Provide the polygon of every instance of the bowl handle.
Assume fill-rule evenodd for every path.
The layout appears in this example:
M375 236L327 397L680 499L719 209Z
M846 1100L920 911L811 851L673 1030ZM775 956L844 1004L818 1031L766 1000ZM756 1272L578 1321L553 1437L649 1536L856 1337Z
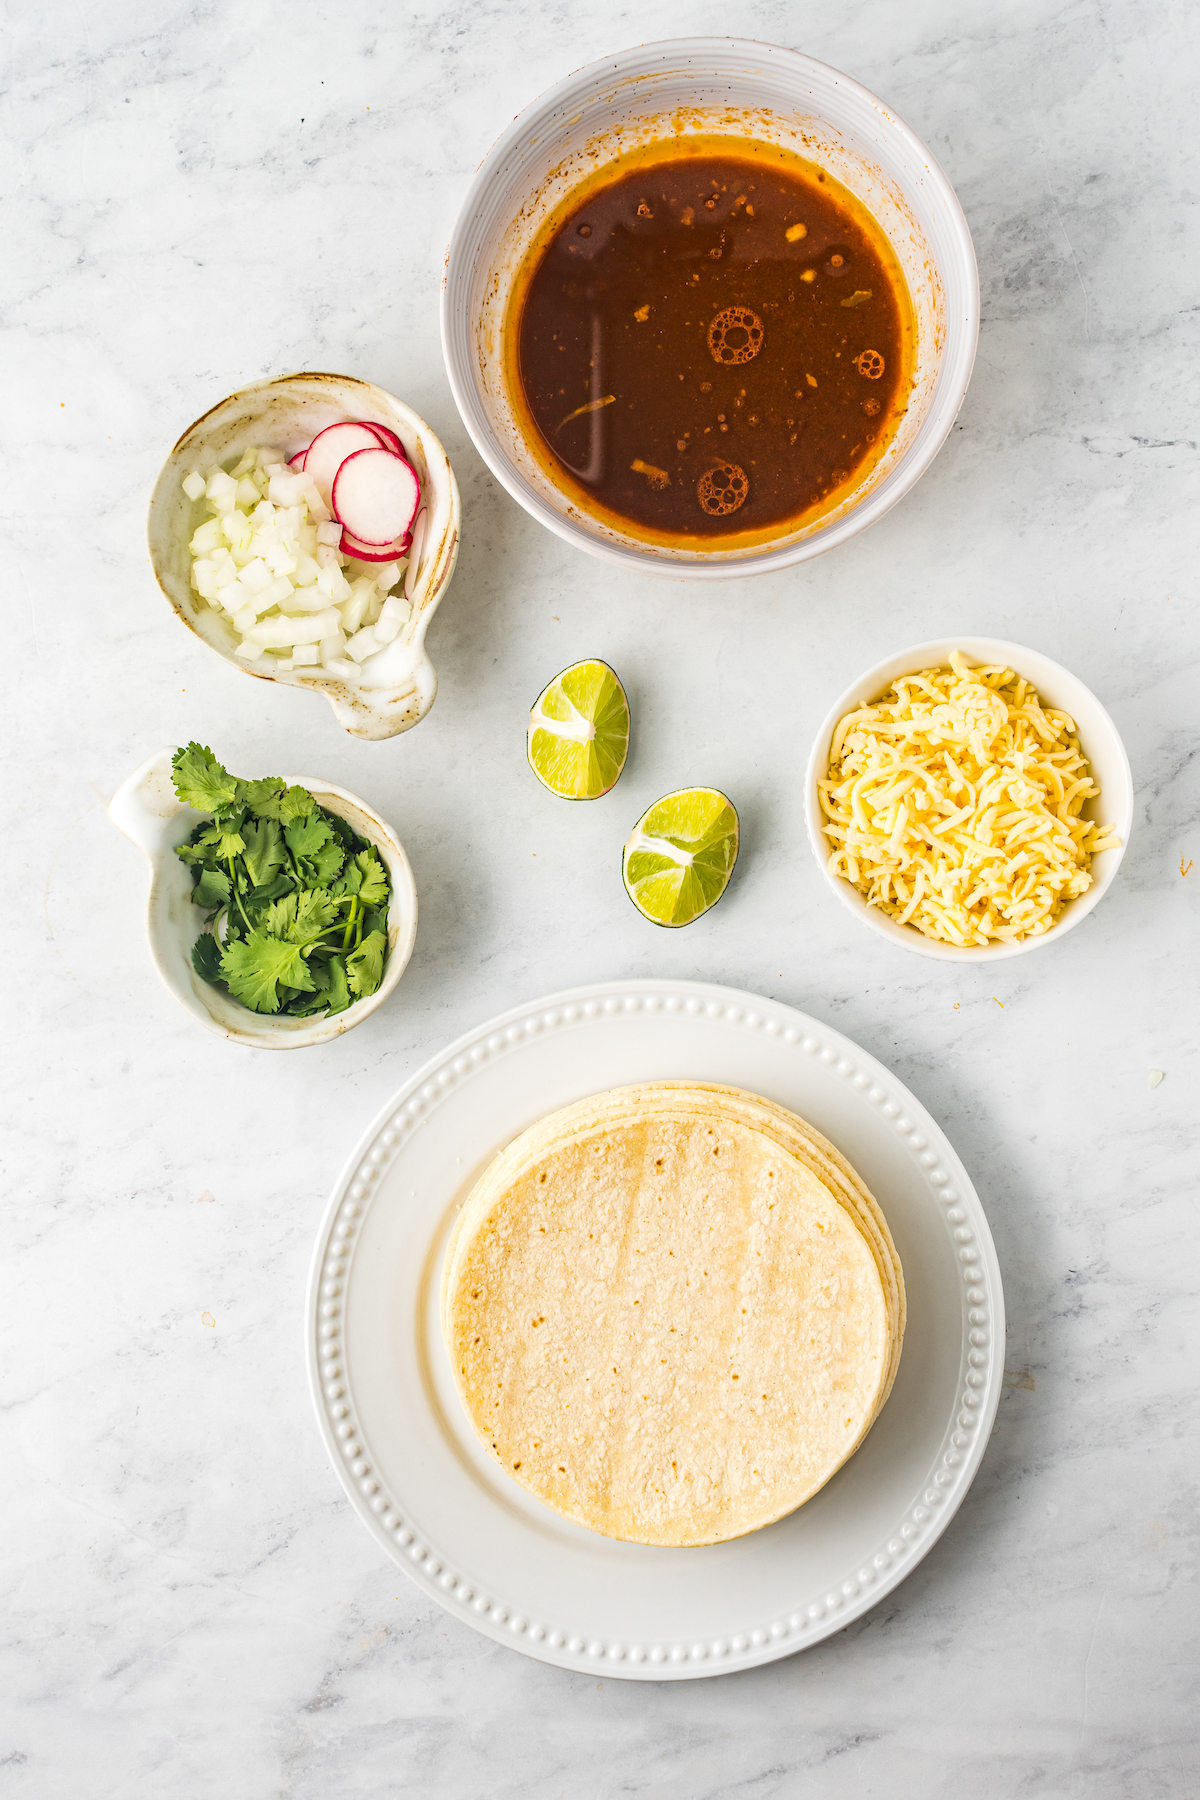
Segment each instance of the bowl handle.
M119 786L109 803L108 814L113 824L138 847L153 865L164 851L170 848L170 827L180 811L180 803L174 792L171 764L173 752L167 747L151 756Z

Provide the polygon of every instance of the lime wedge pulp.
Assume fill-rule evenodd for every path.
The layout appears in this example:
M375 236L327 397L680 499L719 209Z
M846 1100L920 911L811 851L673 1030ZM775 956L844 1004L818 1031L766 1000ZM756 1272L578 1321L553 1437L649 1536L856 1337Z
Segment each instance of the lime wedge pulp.
M703 787L678 790L655 802L639 820L624 848L622 870L626 890L637 909L654 923L670 928L689 924L714 905L726 889L737 859L739 838L738 814L729 799L717 789Z
M567 799L593 799L608 792L620 776L626 759L631 725L627 697L615 672L605 662L591 658L565 669L541 692L530 714L527 741L527 759L535 774L550 791Z

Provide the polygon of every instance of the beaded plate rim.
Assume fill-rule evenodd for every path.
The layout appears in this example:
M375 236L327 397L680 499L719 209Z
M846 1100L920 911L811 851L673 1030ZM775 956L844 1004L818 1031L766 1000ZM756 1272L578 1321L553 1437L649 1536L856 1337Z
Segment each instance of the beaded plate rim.
M999 1402L1003 1369L1004 1309L1001 1275L989 1226L974 1187L941 1129L898 1079L852 1041L788 1004L723 986L672 979L595 983L514 1007L457 1038L412 1074L364 1134L335 1185L317 1236L306 1300L306 1352L310 1389L327 1453L358 1515L405 1573L452 1613L499 1643L567 1669L651 1680L696 1678L755 1666L811 1646L851 1623L892 1591L930 1550L959 1508L979 1468ZM455 1082L534 1036L590 1020L640 1012L704 1016L738 1030L762 1031L783 1048L823 1062L888 1119L931 1190L961 1272L962 1349L954 1412L947 1422L937 1456L895 1526L869 1556L856 1564L821 1599L768 1618L749 1620L742 1631L706 1640L619 1641L582 1630L579 1623L531 1619L456 1569L381 1484L359 1426L342 1352L345 1282L356 1239L382 1172Z

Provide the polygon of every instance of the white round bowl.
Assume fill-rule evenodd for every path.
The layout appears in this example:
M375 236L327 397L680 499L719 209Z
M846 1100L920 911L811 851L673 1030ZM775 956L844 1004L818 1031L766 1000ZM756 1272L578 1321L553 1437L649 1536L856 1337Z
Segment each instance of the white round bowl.
M1060 664L1032 649L1010 642L980 637L955 637L923 643L894 654L865 672L831 707L815 737L806 775L806 811L810 844L830 886L841 903L871 930L909 951L942 961L985 962L1003 960L1056 942L1091 912L1112 884L1125 853L1133 823L1134 790L1127 752L1109 714L1088 688ZM901 925L868 901L849 881L829 871L830 840L825 836L817 783L827 774L830 747L837 724L849 711L878 699L898 676L948 664L951 651L959 650L970 665L1006 664L1028 679L1044 703L1069 713L1076 723L1081 747L1101 792L1083 806L1083 816L1113 824L1120 839L1119 846L1095 854L1091 863L1092 884L1084 894L1067 902L1050 930L1019 941L960 947L930 939L912 925Z
M154 575L179 619L240 673L302 688L327 697L340 724L353 736L368 739L390 738L420 722L436 699L437 679L423 644L428 624L453 575L458 553L461 513L457 484L443 446L422 418L384 389L352 377L310 371L257 382L222 400L182 435L167 458L153 489L148 518L149 549ZM410 617L394 641L362 664L357 681L343 680L315 668L273 673L234 654L240 639L227 617L208 606L191 587L190 539L201 514L181 489L183 476L238 457L248 445L277 447L290 458L326 426L347 419L374 420L390 426L400 436L421 480L425 526L414 530L415 561L405 573L404 592L413 605Z
M336 1015L305 1019L257 1014L198 976L191 963L192 945L202 929L203 916L192 903L192 874L175 853L198 823L200 815L175 797L169 747L155 754L129 776L112 797L108 809L110 820L146 855L151 875L146 917L147 940L157 972L170 993L199 1024L228 1041L252 1048L287 1049L318 1044L342 1035L373 1013L396 987L411 955L416 932L417 900L413 874L405 852L394 831L359 798L332 784L304 776L288 776L288 783L306 787L320 805L348 821L356 833L374 845L385 864L391 884L387 954L380 989Z
M801 53L748 40L693 37L640 46L584 68L531 104L500 137L476 173L449 242L442 296L442 341L452 390L472 440L497 479L530 514L564 539L625 568L695 578L721 578L789 567L841 544L887 512L918 480L950 432L970 379L979 326L978 276L970 232L953 190L928 149L878 98L849 77ZM916 319L915 385L907 412L889 451L836 510L754 549L692 551L650 544L585 515L544 473L524 442L507 389L502 351L504 317L517 273L536 232L564 196L592 171L642 143L698 134L756 138L778 144L823 165L869 209L887 236L905 272Z

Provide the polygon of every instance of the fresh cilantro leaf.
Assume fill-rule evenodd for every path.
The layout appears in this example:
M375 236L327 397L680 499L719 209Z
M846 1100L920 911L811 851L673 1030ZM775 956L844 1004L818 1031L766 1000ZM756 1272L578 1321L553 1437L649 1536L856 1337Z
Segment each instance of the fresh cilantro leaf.
M260 818L286 823L292 819L303 818L315 810L316 802L306 789L299 786L285 787L281 778L273 777L245 784L245 798L252 811Z
M376 907L386 903L389 894L390 884L386 870L374 851L364 851L357 859L364 870L363 884L360 892L364 906Z
M265 929L270 935L303 945L314 942L336 918L336 910L327 892L320 889L311 889L286 896L271 905L266 916Z
M293 936L295 941L304 943L313 942L337 919L337 910L327 890L316 888L299 893L296 897L296 919Z
M227 945L221 958L221 973L234 996L255 1011L268 1014L278 1012L280 1004L279 985L312 992L314 984L306 966L301 947L266 935L256 930L244 940Z
M304 863L312 886L328 887L342 868L345 852L323 815L317 810L309 817L289 822L284 829L288 846L298 863Z
M273 880L264 886L253 889L247 897L247 904L258 906L264 905L294 891L297 886L292 876L285 870L276 875Z
M331 891L337 899L356 895L361 889L363 873L355 858L348 862L339 879L333 884Z
M341 870L345 854L340 844L335 841L331 841L320 849L315 857L304 864L305 870L311 870L314 885L327 889Z
M206 982L217 986L223 979L221 965L222 947L211 933L205 932L194 941L191 958L194 969Z
M184 748L177 749L172 759L175 792L180 801L198 811L217 814L233 805L238 799L239 783L216 759L211 750L193 741Z
M225 945L244 939L258 924L258 920L253 920L248 928L238 908L231 906L226 913L223 926L222 937Z
M327 985L328 1012L331 1016L347 1008L351 1002L345 961L343 957L335 955L328 962L325 969Z
M388 898L389 884L387 873L373 848L359 852L353 861L363 874L359 891L364 907L376 907Z
M364 842L353 829L347 820L328 809L322 809L325 817L340 839L347 852L354 854L364 846Z
M362 919L362 931L360 935L364 938L377 930L386 936L388 913L386 908L365 909Z
M311 995L303 995L292 1001L288 1009L292 1016L305 1017L325 1010L331 1016L347 1008L351 1002L346 977L345 963L341 956L333 956L326 961L314 960L309 963L309 970L314 979L315 989Z
M295 922L297 894L293 893L270 904L267 909L262 925L263 930L270 935L292 941L288 936Z
M229 903L231 889L229 877L226 871L205 867L192 890L192 903L207 910L214 910Z
M219 859L226 861L242 853L245 847L240 828L245 815L240 812L223 820L216 820L202 832L197 841L198 846L211 847Z
M188 842L177 847L175 853L184 863L194 867L217 867L217 853L214 845Z
M278 806L286 785L280 777L267 777L243 783L243 797L246 805L258 818L279 820Z
M287 788L279 803L279 818L285 823L306 817L317 810L317 803L307 789L294 785Z
M284 833L288 847L296 859L311 858L326 844L333 840L334 836L329 825L321 813L315 812L310 816L289 821L285 826Z
M387 899L390 889L387 873L373 847L357 853L347 864L341 876L332 890L336 898L359 894L365 907L376 906Z
M386 938L382 932L372 931L347 958L347 979L350 990L358 998L366 997L377 990L381 981L384 955L386 948Z
M257 821L247 821L242 828L245 864L252 886L258 888L269 883L276 872L285 862L282 830L278 822L270 818Z
M324 1011L327 1004L326 995L319 982L311 993L300 993L294 990L284 990L284 996L280 1010L295 1018L305 1018Z

